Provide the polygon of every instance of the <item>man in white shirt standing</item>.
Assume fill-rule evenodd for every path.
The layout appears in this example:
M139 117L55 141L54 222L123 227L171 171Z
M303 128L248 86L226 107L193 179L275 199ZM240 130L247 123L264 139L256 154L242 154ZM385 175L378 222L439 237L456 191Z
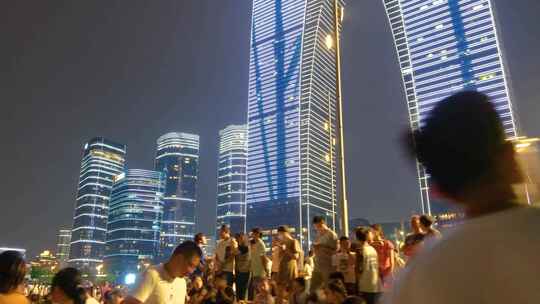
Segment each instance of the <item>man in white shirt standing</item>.
M250 262L250 269L252 280L265 277L267 276L268 260L266 256L266 248L264 243L261 238L262 233L260 228L254 228L251 233L252 237L250 244L251 261Z
M314 216L312 222L314 227L317 232L317 236L313 244L314 258L314 269L310 287L312 292L314 292L325 284L328 280L329 274L333 272L332 261L332 257L336 252L338 245L338 239L336 233L327 226L325 218L321 216Z
M348 237L342 236L340 239L339 251L333 255L332 260L332 264L337 272L343 273L345 287L347 288L347 292L349 295L353 295L357 294L357 284L355 267L356 263L356 254L351 251L351 243Z
M235 239L231 237L231 233L229 225L222 225L219 231L220 235L220 241L216 244L215 254L216 272L225 274L227 279L228 286L232 287L234 282L235 256L238 252L238 244Z
M540 299L540 260L538 256L540 249L540 210L516 203L517 197L513 187L523 181L512 143L506 140L506 134L494 105L498 102L479 92L470 91L458 93L438 103L429 114L423 126L408 138L409 148L423 165L440 194L465 210L467 220L441 239L425 246L411 261L385 301L394 304L426 304L485 303L496 304L519 303L537 303Z
M186 241L176 247L168 262L154 266L149 267L142 275L136 287L130 295L124 300L123 304L184 304L186 297L186 282L185 278L196 269L199 264L202 254L200 247L194 241Z
M358 291L367 304L376 304L380 295L382 288L379 272L378 255L375 249L369 244L373 239L373 237L371 229L367 227L358 227L355 232L357 243L355 247L357 260L356 267L358 282Z

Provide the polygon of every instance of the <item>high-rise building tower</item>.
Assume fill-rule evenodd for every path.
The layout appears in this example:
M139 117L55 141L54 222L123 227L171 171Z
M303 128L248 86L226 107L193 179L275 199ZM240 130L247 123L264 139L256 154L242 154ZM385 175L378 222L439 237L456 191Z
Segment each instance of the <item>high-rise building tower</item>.
M157 150L155 164L155 170L163 173L165 178L164 209L161 238L161 258L166 259L178 244L186 240L192 240L195 234L197 193L199 158L199 136L192 134L175 132L171 132L159 137L157 141Z
M70 245L71 239L71 230L67 229L60 229L58 235L57 239L57 243L56 256L62 268L65 266L69 258Z
M504 125L507 136L511 138L516 137L516 126L509 93L506 72L500 46L491 0L383 0L394 40L407 102L411 128L416 129L422 126L423 120L436 103L454 93L464 90L476 90L488 94L496 106ZM441 201L430 195L429 177L422 167L418 165L418 176L421 193L422 212L438 214L445 213L448 209Z
M311 228L311 219L316 215L324 216L331 228L339 228L339 219L337 207L337 171L341 161L339 150L340 142L340 95L339 35L343 13L343 2L335 0L289 0L267 1L253 0L250 54L248 116L247 214L247 229L258 225L267 230L286 224L292 227L306 249L315 236Z
M121 173L124 169L126 150L126 146L101 137L90 139L84 146L73 224L69 263L85 272L94 273L97 265L101 263L105 251L106 229L110 195L113 182L113 177Z
M246 208L245 209L246 183L247 145L247 129L245 125L230 125L219 132L220 141L219 146L218 180L217 195L217 228L224 224L229 225L233 232L245 232Z
M119 278L124 278L127 274L139 272L143 263L151 264L156 261L160 248L160 234L163 211L163 196L165 188L165 180L162 172L136 169L131 169L115 177L109 208L107 230L106 253L104 258L105 270Z

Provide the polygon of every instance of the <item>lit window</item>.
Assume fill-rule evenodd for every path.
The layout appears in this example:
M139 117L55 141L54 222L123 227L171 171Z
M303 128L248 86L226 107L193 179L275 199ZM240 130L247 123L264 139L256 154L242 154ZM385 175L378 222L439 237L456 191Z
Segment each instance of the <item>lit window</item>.
M324 124L324 130L327 131L328 131L329 127L329 125L326 121Z
M325 158L326 162L330 162L330 155L327 153L325 156Z
M328 34L325 39L325 44L328 49L331 49L332 48L334 43L333 40L332 36L329 34Z
M478 10L484 7L484 5L482 4L480 4L475 6L474 5L473 10Z
M425 5L421 7L420 10L424 10L429 8L429 6L427 5Z
M443 24L439 24L434 28L439 29L441 29L445 26Z

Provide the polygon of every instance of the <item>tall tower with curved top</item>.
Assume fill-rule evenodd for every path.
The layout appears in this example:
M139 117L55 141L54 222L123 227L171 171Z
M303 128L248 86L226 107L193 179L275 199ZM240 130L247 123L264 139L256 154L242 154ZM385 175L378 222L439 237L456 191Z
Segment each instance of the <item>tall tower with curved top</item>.
M383 0L393 36L404 89L410 122L410 126L413 130L421 127L427 115L437 102L457 92L465 90L474 90L482 92L490 96L502 120L508 138L515 138L517 130L508 85L508 79L499 38L492 0ZM419 163L417 166L422 212L443 215L453 212L448 204L432 194L429 176Z
M126 146L101 137L97 137L90 140L84 145L74 216L69 254L69 264L82 270L86 273L94 274L98 265L102 263L105 250L106 233L109 204L114 177L124 171L125 164Z
M339 39L343 14L343 2L335 0L278 0L274 1L254 0L252 15L249 77L248 112L247 216L247 229L258 226L269 232L284 224L289 225L307 249L315 235L311 228L311 219L316 215L323 216L332 229L339 228L338 195L338 171L342 162L339 119L341 95L339 80Z
M166 259L178 244L186 240L192 240L195 234L198 178L199 162L199 136L193 134L177 132L170 132L159 137L157 141L157 149L155 163L155 171L162 172L165 179L165 188L163 200L164 206L161 233L161 245L160 260Z

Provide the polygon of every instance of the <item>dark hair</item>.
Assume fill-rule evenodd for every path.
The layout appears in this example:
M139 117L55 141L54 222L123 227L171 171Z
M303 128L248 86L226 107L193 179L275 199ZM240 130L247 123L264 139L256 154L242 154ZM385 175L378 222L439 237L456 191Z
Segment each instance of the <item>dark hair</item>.
M341 303L344 304L363 304L364 302L364 300L358 296L349 296Z
M313 219L312 223L314 224L325 223L326 223L326 221L324 217L320 216L314 216Z
M306 282L305 278L303 277L298 277L294 279L294 281L304 288L305 288Z
M195 233L194 239L195 243L199 243L202 242L203 238L204 238L204 234L202 233L197 233L196 235Z
M0 256L0 293L6 294L11 292L23 283L26 273L26 265L24 260L22 256L19 252L15 251L8 250L1 253Z
M343 282L342 280L330 279L326 286L327 289L333 292L338 293L346 297L347 295L346 287L345 287Z
M314 303L318 303L318 297L316 293L313 292L309 294L306 299L306 303L310 303L310 302Z
M356 239L359 241L363 241L363 242L367 241L367 237L370 230L366 227L357 227L355 230Z
M174 256L181 254L186 258L190 259L195 256L202 257L202 251L198 245L195 242L191 241L184 241L184 242L178 245L175 249L173 253L173 257Z
M346 236L341 236L339 240L342 241L347 241L350 239Z
M251 232L255 234L255 233L258 234L262 234L261 229L262 228L256 227L254 228L253 228Z
M339 272L333 272L329 274L329 280L339 280L343 282L344 282L345 278L343 273Z
M114 296L119 297L125 297L126 293L122 290L117 288L116 289L110 290L105 293L104 296L105 301L108 302L112 301Z
M503 126L493 104L490 101L487 95L473 91L465 91L453 95L439 102L429 114L422 127L409 135L407 141L408 148L424 167L439 190L449 194L458 194L468 187L474 186L485 178L497 178L496 174L493 174L499 152L508 145L506 141Z
M63 291L64 294L74 302L74 304L84 304L87 298L85 290L82 286L81 274L78 270L74 268L69 267L61 270L53 277L51 285L51 289L56 287Z
M379 224L373 224L369 227L371 227L373 231L377 232L380 236L384 238L384 232L382 226Z
M227 224L223 224L222 226L221 224L220 231L222 231L229 234L231 233L230 227Z
M284 225L280 226L279 226L277 230L277 232L284 232L289 233L289 231L290 231L288 226Z
M421 215L419 219L421 224L425 227L431 227L435 220L432 216L425 214L423 215Z
M223 280L227 281L227 274L224 272L220 272L216 274L214 279L215 281L219 280Z

